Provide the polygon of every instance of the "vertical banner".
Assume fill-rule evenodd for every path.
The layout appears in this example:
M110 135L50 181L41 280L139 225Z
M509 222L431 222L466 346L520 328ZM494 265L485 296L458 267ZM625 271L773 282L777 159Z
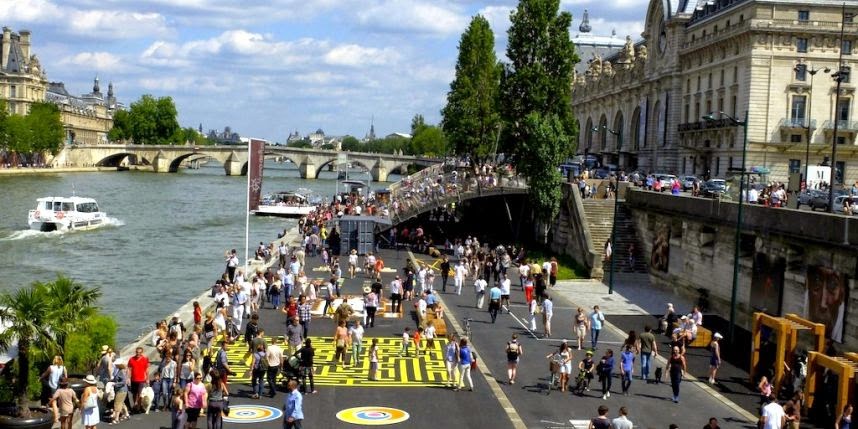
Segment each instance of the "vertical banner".
M263 176L264 158L264 150L265 142L261 140L257 140L251 139L248 148L249 155L248 162L248 210L253 211L257 210L260 202Z

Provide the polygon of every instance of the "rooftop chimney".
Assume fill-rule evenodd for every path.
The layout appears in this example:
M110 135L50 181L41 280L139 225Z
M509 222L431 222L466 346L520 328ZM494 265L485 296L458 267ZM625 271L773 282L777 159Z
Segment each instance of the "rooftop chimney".
M20 44L23 56L24 56L23 60L29 65L30 55L30 40L31 32L28 30L19 30L20 40Z
M2 53L0 53L0 70L4 70L7 66L8 59L11 46L11 30L7 27L3 27L2 41L0 41L0 48L2 49Z

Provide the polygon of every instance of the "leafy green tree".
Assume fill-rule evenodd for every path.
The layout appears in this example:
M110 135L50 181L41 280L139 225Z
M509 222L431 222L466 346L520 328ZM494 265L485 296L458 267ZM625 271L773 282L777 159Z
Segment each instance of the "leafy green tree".
M447 141L444 133L438 126L430 126L424 125L418 134L414 135L409 143L410 153L414 155L437 156L445 155L446 151Z
M313 148L312 144L309 139L305 138L305 139L295 141L287 143L287 147L298 148Z
M50 318L53 322L53 328L57 330L57 343L61 350L65 347L67 333L73 332L85 321L97 313L96 303L101 296L100 288L88 288L67 277L60 275L54 281L46 283L37 283L45 288L46 296L52 312Z
M163 142L168 137L174 135L180 127L177 120L178 113L175 105L171 97L161 97L156 100L156 126L157 134L159 138L159 142Z
M166 144L176 139L176 132L180 129L177 119L177 110L171 97L162 97L157 99L148 94L142 96L139 100L131 104L128 116L127 127L127 136L136 144ZM118 132L117 135L123 135L126 131Z
M25 116L14 114L8 116L5 121L5 126L6 132L3 146L14 155L27 153L32 143L32 133L27 120Z
M342 141L341 148L342 151L356 152L360 152L363 146L358 139L352 136L345 136Z
M113 119L113 126L108 133L108 139L112 142L120 142L132 139L131 138L130 112L126 110L118 110L114 112Z
M529 181L531 198L537 219L547 224L560 212L555 196L558 182L550 178L557 176L556 165L574 149L572 136L577 134L577 127L571 109L571 84L575 64L579 61L568 33L572 18L569 12L559 12L560 0L520 0L518 6L511 14L511 26L508 31L507 64L501 83L500 108L503 121L503 150L518 162L517 168ZM535 156L540 162L530 162Z
M320 146L321 149L326 150L335 150L336 148L335 144L331 143L325 143Z
M417 135L424 130L427 126L425 122L424 118L422 114L415 114L412 120L411 127L411 133L412 137Z
M31 105L30 111L26 118L26 122L30 129L30 136L31 140L28 152L40 154L46 152L56 155L63 144L63 138L65 134L59 110L55 104L43 102L36 102Z
M496 143L499 130L500 117L497 108L501 70L496 57L494 47L494 35L488 22L484 17L477 15L472 20L469 26L461 38L455 76L447 96L447 103L442 110L442 129L449 138L456 153L461 154L468 154L475 158L484 158L492 153Z
M80 324L81 328L69 334L64 347L64 363L70 372L84 373L92 371L100 356L97 345L114 345L117 328L117 323L111 316L100 314L95 314Z

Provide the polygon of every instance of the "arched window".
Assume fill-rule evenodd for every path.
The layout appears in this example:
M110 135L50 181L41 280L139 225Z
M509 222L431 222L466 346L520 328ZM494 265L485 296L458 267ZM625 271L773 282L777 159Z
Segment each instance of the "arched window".
M615 116L613 125L612 129L617 134L613 135L614 139L614 147L617 152L621 151L625 143L626 145L624 135L625 131L624 126L624 116L622 111L618 111Z

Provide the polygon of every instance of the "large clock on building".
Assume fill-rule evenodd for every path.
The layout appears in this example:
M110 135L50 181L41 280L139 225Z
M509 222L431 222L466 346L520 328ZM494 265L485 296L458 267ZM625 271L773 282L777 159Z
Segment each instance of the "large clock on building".
M659 25L658 44L658 51L661 56L665 53L667 45L667 36L664 22L665 21L661 20Z

